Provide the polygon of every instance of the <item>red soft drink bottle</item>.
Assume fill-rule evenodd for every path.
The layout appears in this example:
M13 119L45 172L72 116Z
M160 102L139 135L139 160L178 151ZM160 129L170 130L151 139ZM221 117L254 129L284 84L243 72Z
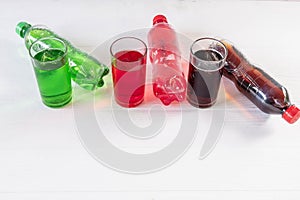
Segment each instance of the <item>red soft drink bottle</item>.
M153 88L153 92L156 97L159 98L164 105L168 105L174 101L182 102L185 98L186 92L186 82L181 64L181 58L177 38L175 31L171 28L167 21L166 17L162 15L156 15L153 20L153 26L148 34L148 41L149 53L150 61L153 67L152 74Z
M266 113L271 114L281 114L284 119L291 124L295 122L299 119L300 115L300 110L296 106L291 104L287 90L287 89L280 84L269 75L259 68L251 64L233 45L226 41L222 41L228 49L227 64L224 68L224 76L228 78L235 83L237 89L256 105L259 109Z

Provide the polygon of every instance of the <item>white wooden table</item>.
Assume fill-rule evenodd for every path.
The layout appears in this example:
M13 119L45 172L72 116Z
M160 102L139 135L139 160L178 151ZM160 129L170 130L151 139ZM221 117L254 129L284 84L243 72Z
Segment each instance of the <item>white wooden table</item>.
M142 199L169 200L192 199L300 199L300 122L293 125L288 124L279 116L268 116L260 111L234 89L229 81L224 81L225 90L229 93L219 104L226 102L226 113L222 135L214 151L204 160L198 160L200 148L204 138L200 133L191 147L181 159L171 166L155 173L143 175L134 175L117 172L100 164L83 147L77 134L72 105L59 109L48 109L41 102L30 60L24 45L24 41L15 34L15 25L22 20L37 24L44 24L82 49L90 52L109 38L126 31L150 27L153 16L158 13L164 13L177 31L193 38L205 35L225 38L235 43L249 59L256 63L281 83L288 88L293 103L300 105L300 88L299 84L300 68L299 60L300 56L300 2L260 1L247 2L241 1L230 2L174 1L82 1L62 1L56 0L36 1L1 1L0 6L0 53L2 62L0 76L0 199L6 200L17 199L27 200L54 199L90 200L101 199ZM107 124L113 128L115 124Z

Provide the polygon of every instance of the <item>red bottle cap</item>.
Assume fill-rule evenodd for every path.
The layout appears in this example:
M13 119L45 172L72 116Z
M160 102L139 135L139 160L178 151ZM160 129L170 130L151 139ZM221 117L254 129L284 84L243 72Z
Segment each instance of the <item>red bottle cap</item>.
M300 117L300 109L298 108L294 105L290 106L282 115L282 116L288 123L292 124L297 121Z
M155 23L159 23L163 22L168 23L167 20L167 18L163 15L156 15L153 19L153 25L157 24Z

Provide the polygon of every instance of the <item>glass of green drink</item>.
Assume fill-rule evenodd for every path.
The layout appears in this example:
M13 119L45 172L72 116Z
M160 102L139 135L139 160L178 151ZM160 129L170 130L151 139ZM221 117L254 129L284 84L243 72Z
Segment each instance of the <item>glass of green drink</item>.
M34 69L39 89L43 103L47 106L52 107L61 107L65 105L71 101L72 97L72 92L70 71L69 66L67 54L67 47L65 43L61 40L57 38L53 37L48 37L37 40L29 47L29 52Z

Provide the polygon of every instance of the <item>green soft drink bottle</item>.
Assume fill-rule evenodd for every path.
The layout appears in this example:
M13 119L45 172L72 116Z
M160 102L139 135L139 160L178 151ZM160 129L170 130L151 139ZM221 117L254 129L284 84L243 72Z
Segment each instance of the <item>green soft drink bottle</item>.
M75 47L68 41L62 38L49 29L45 26L41 25L36 25L32 26L26 22L19 22L16 27L16 32L20 37L25 39L25 44L27 49L29 49L30 45L37 40L46 37L54 37L58 38L62 40L66 43L68 50L68 58L70 67L70 71L72 80L78 84L79 86L88 90L93 90L104 85L103 77L108 74L109 70L108 67L101 63L93 57Z

